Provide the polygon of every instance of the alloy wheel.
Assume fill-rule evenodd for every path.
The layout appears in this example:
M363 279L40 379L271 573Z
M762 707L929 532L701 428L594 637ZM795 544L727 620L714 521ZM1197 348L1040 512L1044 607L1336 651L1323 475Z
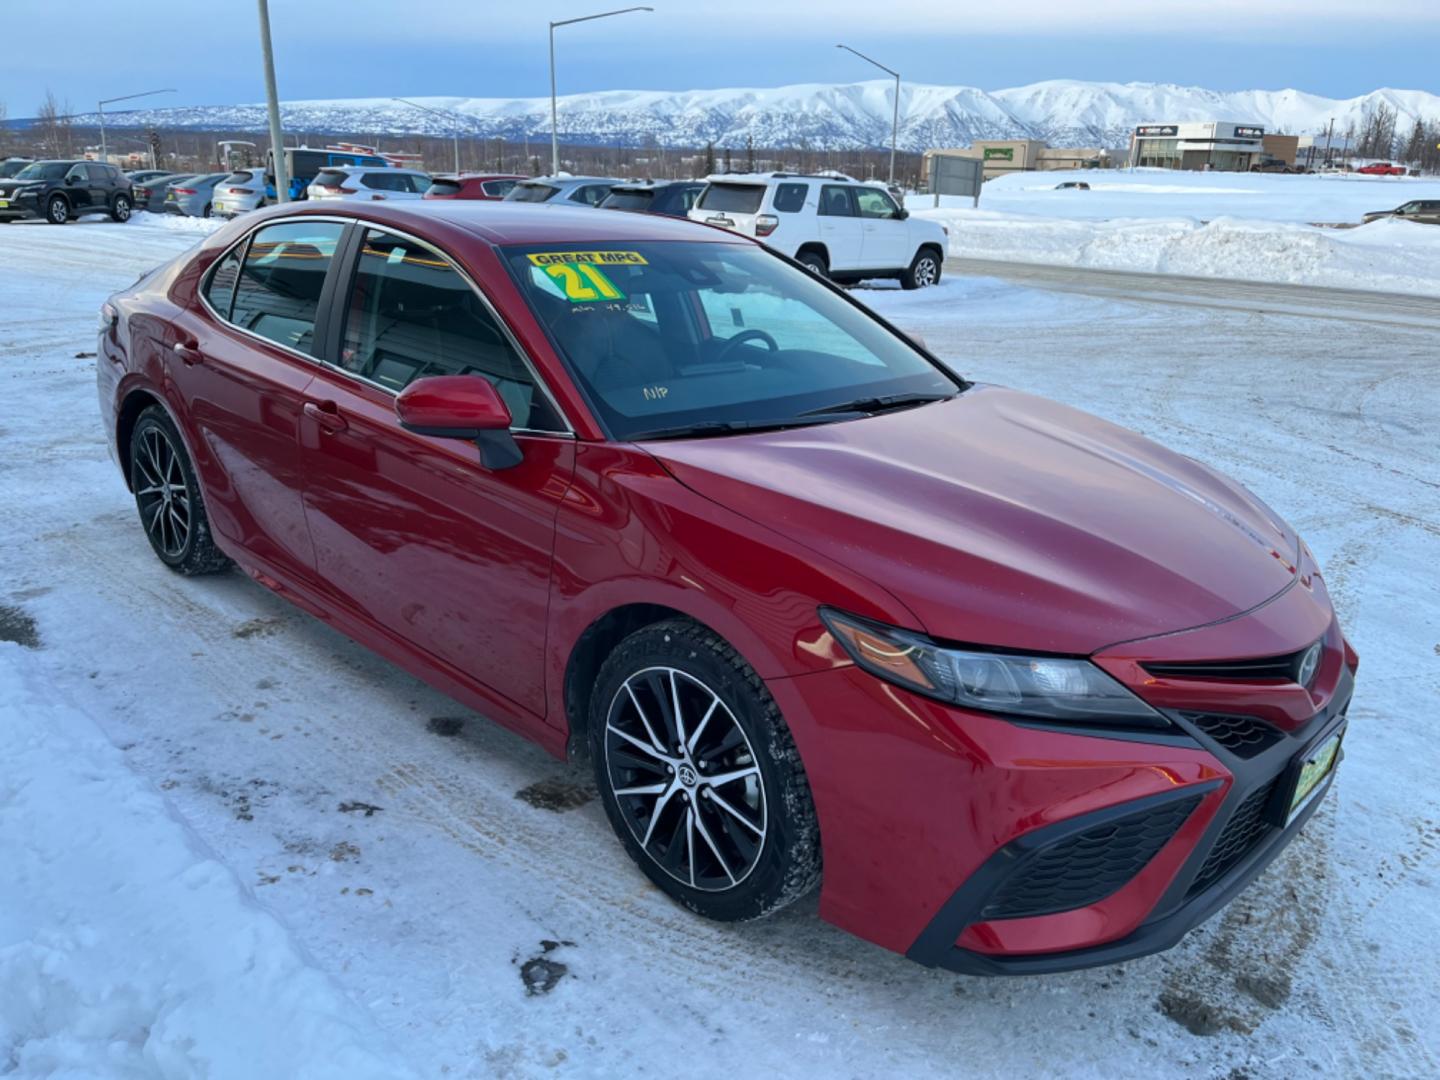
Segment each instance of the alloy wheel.
M163 430L153 426L142 432L134 458L132 478L143 524L153 541L166 558L177 559L184 554L190 535L192 512L191 496L179 454Z
M934 258L930 256L922 256L915 265L914 278L918 287L927 287L935 284L938 276L938 269Z
M68 205L62 198L56 197L49 204L48 210L50 222L57 224L63 224L68 221L69 213Z
M606 777L630 832L648 858L681 884L700 891L719 892L736 887L750 875L764 849L767 819L764 783L750 740L721 696L696 677L672 667L648 667L628 676L613 699L607 714L604 740Z

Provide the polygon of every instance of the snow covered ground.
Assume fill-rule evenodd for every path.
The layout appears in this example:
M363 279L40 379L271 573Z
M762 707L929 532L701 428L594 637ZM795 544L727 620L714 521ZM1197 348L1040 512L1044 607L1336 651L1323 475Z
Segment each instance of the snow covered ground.
M185 228L143 215L129 225L13 226L0 231L0 639L0 910L0 1076L534 1076L699 1075L954 1076L1427 1077L1440 1073L1437 1019L1440 823L1433 725L1440 697L1440 455L1434 436L1440 374L1433 331L1063 296L984 279L955 279L922 294L876 289L859 294L972 376L1051 394L1124 423L1231 472L1293 521L1319 556L1362 665L1345 760L1328 800L1293 847L1230 908L1169 953L1108 969L1024 980L976 980L925 970L820 924L811 902L749 927L707 925L671 906L630 866L583 777L409 678L240 575L190 581L170 574L152 557L98 428L91 358L97 303L194 239Z
M984 186L978 211L967 200L943 196L937 211L932 196L909 196L907 206L918 215L939 220L949 228L951 256L1121 270L1366 289L1433 295L1440 291L1440 226L1386 220L1353 229L1320 228L1313 223L1358 223L1365 212L1394 208L1411 199L1440 199L1440 179L1199 173L1147 169L1064 173L1026 173L997 178ZM1077 179L1091 184L1091 191L1056 190L1056 184Z

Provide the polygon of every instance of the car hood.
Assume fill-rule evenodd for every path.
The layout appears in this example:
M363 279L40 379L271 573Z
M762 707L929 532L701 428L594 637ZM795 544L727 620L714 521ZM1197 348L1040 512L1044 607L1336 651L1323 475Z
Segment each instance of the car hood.
M929 634L950 641L1086 655L1110 644L1186 629L1235 616L1275 596L1294 580L1299 539L1261 501L1206 467L1118 426L1056 403L999 387L977 386L947 402L848 422L770 433L643 444L681 484L875 581L905 605Z

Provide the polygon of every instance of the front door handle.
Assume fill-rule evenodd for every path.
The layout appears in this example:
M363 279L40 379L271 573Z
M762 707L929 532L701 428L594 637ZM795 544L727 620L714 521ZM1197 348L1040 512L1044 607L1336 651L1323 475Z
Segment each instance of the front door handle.
M332 434L344 431L347 427L347 422L339 413L336 404L328 401L323 403L305 402L303 406L304 415L315 421L322 431Z
M203 361L203 354L193 345L182 342L175 342L172 347L173 352L188 366L195 366Z

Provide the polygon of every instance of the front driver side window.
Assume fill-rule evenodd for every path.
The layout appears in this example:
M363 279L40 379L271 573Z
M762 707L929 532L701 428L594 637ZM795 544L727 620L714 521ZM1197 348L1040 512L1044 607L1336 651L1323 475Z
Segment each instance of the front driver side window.
M366 231L348 305L340 364L344 370L366 381L397 392L419 376L476 374L494 383L510 410L516 428L559 432L565 429L526 365L486 305L457 270L435 251L417 242L376 230Z
M860 188L855 192L860 216L871 219L892 219L898 217L898 208L887 193L875 188Z

